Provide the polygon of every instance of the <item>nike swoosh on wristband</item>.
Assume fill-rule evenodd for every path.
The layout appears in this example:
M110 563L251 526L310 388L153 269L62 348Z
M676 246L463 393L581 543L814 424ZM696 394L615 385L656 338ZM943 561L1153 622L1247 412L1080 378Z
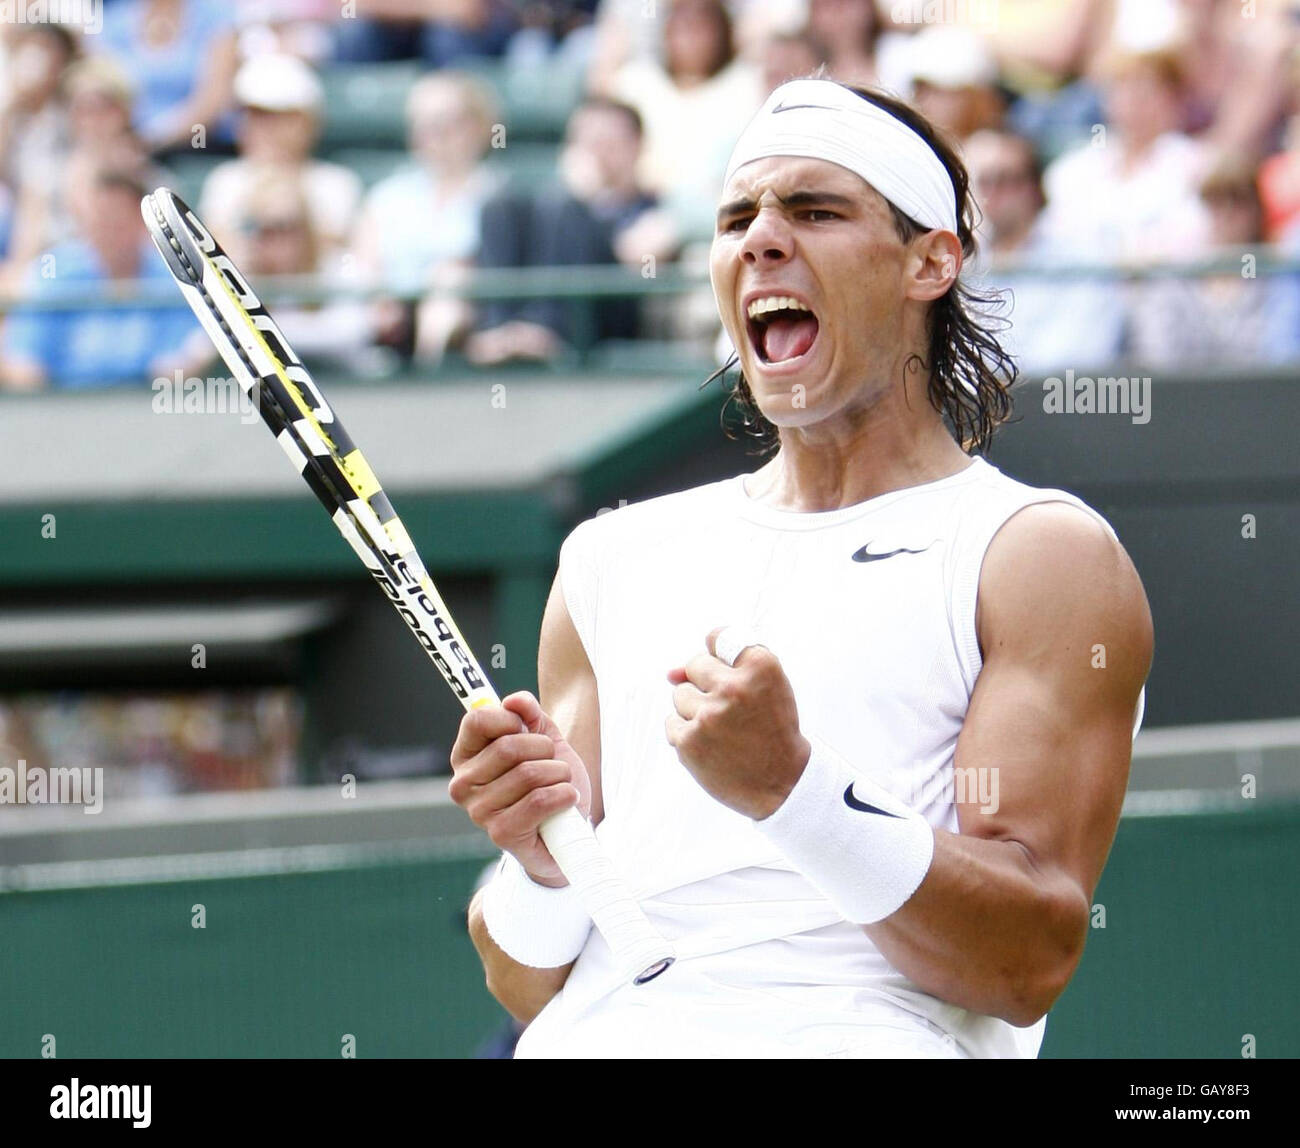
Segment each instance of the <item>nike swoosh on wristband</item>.
M852 782L844 792L844 800L847 806L855 810L883 815L890 817L899 818L898 814L894 814L867 803L860 801L854 794Z
M884 553L870 553L868 548L872 543L868 542L851 556L853 561L864 563L886 559L902 553L921 553L930 548L929 546L918 548L900 547Z

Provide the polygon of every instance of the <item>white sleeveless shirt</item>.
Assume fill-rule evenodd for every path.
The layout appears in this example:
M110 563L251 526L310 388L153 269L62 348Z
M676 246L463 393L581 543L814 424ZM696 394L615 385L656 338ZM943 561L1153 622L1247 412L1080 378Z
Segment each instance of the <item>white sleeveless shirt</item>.
M802 731L817 734L853 766L906 802L933 826L957 833L952 755L982 661L974 622L981 564L992 537L1011 515L1032 502L1067 501L1110 525L1072 494L1026 486L978 458L957 474L832 511L804 513L774 509L747 497L743 475L604 513L577 526L560 550L560 582L565 602L595 673L599 695L604 818L596 834L652 920L678 947L679 963L645 987L620 984L608 948L594 929L564 988L529 1027L519 1045L519 1056L916 1056L1033 1057L1039 1051L1046 1018L1024 1029L956 1007L926 994L890 965L856 924L846 923L745 816L720 804L697 784L666 740L664 721L673 710L667 671L703 651L706 633L720 625L746 625L777 655L794 691Z

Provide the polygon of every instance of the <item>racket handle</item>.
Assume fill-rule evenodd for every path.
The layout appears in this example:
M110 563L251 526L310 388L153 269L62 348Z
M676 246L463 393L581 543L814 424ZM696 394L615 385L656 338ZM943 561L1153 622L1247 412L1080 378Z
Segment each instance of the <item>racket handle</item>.
M575 807L546 819L539 828L540 835L613 953L624 979L640 985L654 979L675 961L674 948L651 925L597 840L592 826Z

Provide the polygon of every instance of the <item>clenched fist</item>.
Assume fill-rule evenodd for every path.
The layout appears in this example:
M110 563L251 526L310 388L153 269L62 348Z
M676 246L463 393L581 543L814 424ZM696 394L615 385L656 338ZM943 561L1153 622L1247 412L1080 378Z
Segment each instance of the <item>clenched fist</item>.
M726 806L757 820L767 817L782 804L802 774L811 753L811 744L801 735L793 691L777 657L763 645L748 645L730 666L716 655L718 628L705 637L706 652L669 671L675 712L666 719L666 735L684 765L707 792Z
M466 713L450 757L454 775L448 793L498 847L514 855L536 883L559 887L568 883L538 833L541 822L577 804L584 815L590 816L591 784L585 765L532 694L523 691L506 697L500 706L489 706Z

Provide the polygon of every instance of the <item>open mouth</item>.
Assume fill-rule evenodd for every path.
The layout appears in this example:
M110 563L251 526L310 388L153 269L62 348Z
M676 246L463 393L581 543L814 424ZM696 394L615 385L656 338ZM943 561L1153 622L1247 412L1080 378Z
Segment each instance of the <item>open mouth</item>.
M756 298L750 302L746 310L746 325L751 344L761 361L767 364L778 364L793 361L808 353L817 338L819 322L815 314L802 302L790 296L771 295Z

